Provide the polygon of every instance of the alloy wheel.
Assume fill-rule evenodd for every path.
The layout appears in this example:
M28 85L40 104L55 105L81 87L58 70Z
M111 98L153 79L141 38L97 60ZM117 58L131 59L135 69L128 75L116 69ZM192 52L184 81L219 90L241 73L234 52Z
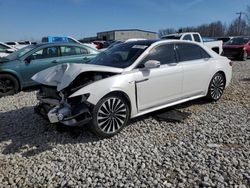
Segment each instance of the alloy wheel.
M211 84L210 93L211 97L215 100L217 100L222 96L225 84L224 82L224 78L220 75L216 75L213 79Z
M97 124L100 129L105 133L110 134L114 133L120 130L123 126L127 118L128 114L127 110L126 105L120 98L112 97L113 98L109 98L105 101L102 104L99 108L97 114Z
M7 93L14 90L15 88L15 86L13 82L12 81L12 80L5 78L7 79L2 78L0 81L0 93Z

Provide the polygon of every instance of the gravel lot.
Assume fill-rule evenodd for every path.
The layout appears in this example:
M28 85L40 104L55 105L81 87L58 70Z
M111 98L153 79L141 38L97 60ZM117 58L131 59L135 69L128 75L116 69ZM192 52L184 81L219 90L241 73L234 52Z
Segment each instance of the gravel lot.
M118 135L110 139L99 139L87 130L77 128L70 130L62 130L50 125L33 112L33 107L37 103L34 91L28 91L0 99L0 187L32 187L59 187L63 186L71 187L188 187L250 187L250 59L246 62L235 62L231 87L227 88L222 99L215 103L207 103L200 99L175 107L183 111L193 114L181 123L157 121L152 113L135 120Z

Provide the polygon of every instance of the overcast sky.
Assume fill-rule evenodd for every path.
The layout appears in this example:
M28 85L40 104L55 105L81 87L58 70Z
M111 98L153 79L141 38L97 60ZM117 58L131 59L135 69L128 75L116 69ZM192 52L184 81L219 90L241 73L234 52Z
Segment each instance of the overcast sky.
M116 29L143 29L158 32L158 30L171 27L175 28L189 26L196 26L200 24L221 20L223 22L228 23L237 16L235 12L245 11L247 5L250 5L250 0L0 0L0 41L23 40L28 40L32 39L40 41L42 36L51 35L68 35L77 38L77 39L90 36L95 36L97 32Z

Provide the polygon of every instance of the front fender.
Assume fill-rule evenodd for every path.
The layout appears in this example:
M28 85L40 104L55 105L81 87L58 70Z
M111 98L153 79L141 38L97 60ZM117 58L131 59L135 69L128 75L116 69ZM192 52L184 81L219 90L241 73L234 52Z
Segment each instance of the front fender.
M135 112L136 114L136 107L135 86L133 76L132 74L120 74L122 75L118 75L114 76L101 80L95 82L82 88L71 95L70 98L78 96L89 93L90 95L87 101L94 105L95 105L106 95L114 91L119 91L124 93L128 96L131 103L131 114L132 116Z

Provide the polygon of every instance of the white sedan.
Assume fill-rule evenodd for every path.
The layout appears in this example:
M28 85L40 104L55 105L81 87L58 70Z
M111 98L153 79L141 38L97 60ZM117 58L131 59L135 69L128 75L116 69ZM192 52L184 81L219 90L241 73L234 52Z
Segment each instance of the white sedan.
M13 48L12 47L0 42L0 58L3 57L7 56L11 53L17 50Z
M125 43L116 46L100 54L88 64L66 64L53 67L40 72L34 75L32 79L43 85L38 94L39 104L36 108L36 112L44 116L52 123L61 123L68 126L83 125L87 123L92 123L91 129L98 135L104 137L110 137L118 133L128 123L129 119L140 116L144 114L192 100L202 97L206 97L211 101L216 101L221 98L224 90L230 83L232 72L232 64L230 60L217 54L203 45L195 42L172 40L159 41L155 40L144 40Z

